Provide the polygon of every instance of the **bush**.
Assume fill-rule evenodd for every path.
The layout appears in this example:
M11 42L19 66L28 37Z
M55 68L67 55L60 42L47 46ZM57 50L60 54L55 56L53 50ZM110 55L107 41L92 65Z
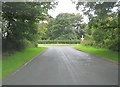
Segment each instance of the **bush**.
M120 42L116 42L118 43L111 44L109 47L109 49L120 52Z
M4 38L2 42L2 46L3 50L2 48L3 53L6 52L18 51L22 51L21 50L26 48L29 47L34 47L34 43L33 43L26 39L20 40L10 40L10 41L5 39Z
M94 42L91 40L83 40L85 41L81 41L80 43L86 46L93 46Z

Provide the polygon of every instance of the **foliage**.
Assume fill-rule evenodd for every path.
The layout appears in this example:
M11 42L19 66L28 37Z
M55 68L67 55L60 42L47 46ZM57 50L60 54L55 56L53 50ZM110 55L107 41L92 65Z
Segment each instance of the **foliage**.
M80 44L80 40L40 40L39 39L38 44Z
M111 9L115 6L116 2L107 2L99 1L97 2L78 2L76 5L76 9L79 9L80 6L83 6L85 8L81 11L83 11L84 15L87 15L90 21L94 16L95 15L100 16L103 18L104 17L104 19L107 15L107 13L113 11ZM93 14L94 12L94 15ZM105 16L103 16L103 15L104 15Z
M47 18L48 14L48 10L53 8L55 3L47 2L3 2L2 9L2 13L3 21L2 19L3 24L2 35L3 33L2 37L3 41L3 51L15 50L19 50L24 48L27 46L23 43L26 43L26 41L31 43L35 43L38 38L38 22L41 20L45 20L43 19Z
M81 32L79 32L83 29L81 29L83 24L81 24L83 17L79 14L74 15L76 14L62 13L60 14L55 18L50 18L48 21L47 30L44 32L46 33L43 37L42 39L45 40L76 40L80 38Z
M47 23L41 22L43 23L39 24L38 32L39 34L39 39L42 39L40 40L45 39L46 33L45 33L47 30Z
M107 16L109 17L105 18L103 19L105 20L100 20L100 18L98 16L93 18L88 24L90 28L91 27L89 30L91 31L92 40L94 41L94 45L100 47L110 48L111 49L120 51L119 50L118 46L120 42L119 38L118 40L119 32L119 28L117 27L118 25L118 20L117 20L118 18L116 13L114 13ZM99 22L96 22L97 21Z
M89 17L89 21L85 28L85 37L86 35L85 39L88 40L85 44L87 44L88 41L88 45L91 45L97 47L108 48L116 51L120 51L119 44L120 44L120 40L118 39L120 36L119 28L118 26L119 24L118 19L119 17L117 12L113 12L113 8L116 7L116 2L85 2L87 3L83 2L78 2L80 3L76 3L78 4L76 5L79 10L79 6L83 5L84 7L83 11L85 15L87 15Z

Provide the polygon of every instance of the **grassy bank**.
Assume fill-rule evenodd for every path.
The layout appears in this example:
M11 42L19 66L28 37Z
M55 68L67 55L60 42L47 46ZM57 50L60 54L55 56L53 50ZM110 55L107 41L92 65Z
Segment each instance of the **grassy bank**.
M90 53L97 56L102 57L106 59L107 59L117 62L118 60L118 52L116 52L106 49L100 48L96 48L88 46L80 45L76 45L78 46L74 46L74 48L82 51Z
M0 59L0 81L2 78L2 59Z
M3 79L9 75L20 67L27 62L33 58L45 49L46 48L41 48L37 47L39 48L28 48L20 52L16 52L13 54L9 56L4 56L2 62L2 77Z

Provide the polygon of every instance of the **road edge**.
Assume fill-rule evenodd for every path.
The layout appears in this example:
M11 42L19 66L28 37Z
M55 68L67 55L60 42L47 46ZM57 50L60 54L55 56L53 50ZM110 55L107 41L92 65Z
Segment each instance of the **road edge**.
M2 82L6 80L8 80L8 78L12 76L18 72L31 62L40 55L42 55L48 48L49 47L45 47L45 49L40 53L34 57L33 58L22 65L17 69L11 73L11 74L6 77L7 78L2 79Z
M93 54L88 52L82 51L84 50L77 49L73 47L72 46L73 49L87 53L94 56L98 58L101 58L105 60L116 64L119 65L119 62L117 61L112 60L107 58L96 55Z

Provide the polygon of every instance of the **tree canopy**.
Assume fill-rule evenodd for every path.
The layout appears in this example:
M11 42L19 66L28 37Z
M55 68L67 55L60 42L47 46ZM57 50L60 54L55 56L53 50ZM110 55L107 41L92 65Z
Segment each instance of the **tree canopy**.
M53 8L56 4L56 2L52 3L53 2L3 2L2 9L2 15L3 19L2 20L3 26L2 33L3 45L4 49L2 50L17 50L22 49L27 46L29 42L30 43L35 42L38 36L38 24L40 20L43 20L47 18L48 16L49 18L48 11L48 10Z
M117 8L117 11L113 11L113 7L117 7L118 2L79 2L76 4L76 8L79 9L81 5L85 8L81 11L83 11L84 15L88 16L89 20L87 24L83 22L83 16L80 14L61 13L54 18L53 18L48 14L48 10L54 8L57 4L57 2L3 2L2 9L2 22L3 26L2 28L3 50L19 50L24 48L28 46L36 43L38 39L41 40L80 40L82 35L86 36L85 37L85 41L89 41L85 44L90 45L97 47L101 47L108 48L110 49L119 51L120 48L118 47L120 43L119 36L120 38L120 29L119 31L120 26L119 22L118 22L120 18L120 12ZM39 21L47 21L45 22L39 23L41 22Z
M74 15L76 14L62 13L56 16L58 17L55 18L51 18L48 20L47 29L45 33L46 33L46 34L43 39L50 40L72 40L79 39L80 37L81 28L83 24L82 23L82 19L83 19L82 15L78 14Z
M85 15L87 15L89 17L89 21L85 29L86 34L85 32L86 37L84 37L88 40L89 40L87 44L90 45L94 46L99 47L109 48L110 49L119 51L120 47L119 49L120 40L118 39L120 36L119 26L118 17L119 19L118 12L119 12L117 8L117 11L113 11L113 8L116 7L117 7L117 2L78 2L76 5L76 6L78 10L80 6L83 5L84 7L83 11Z

